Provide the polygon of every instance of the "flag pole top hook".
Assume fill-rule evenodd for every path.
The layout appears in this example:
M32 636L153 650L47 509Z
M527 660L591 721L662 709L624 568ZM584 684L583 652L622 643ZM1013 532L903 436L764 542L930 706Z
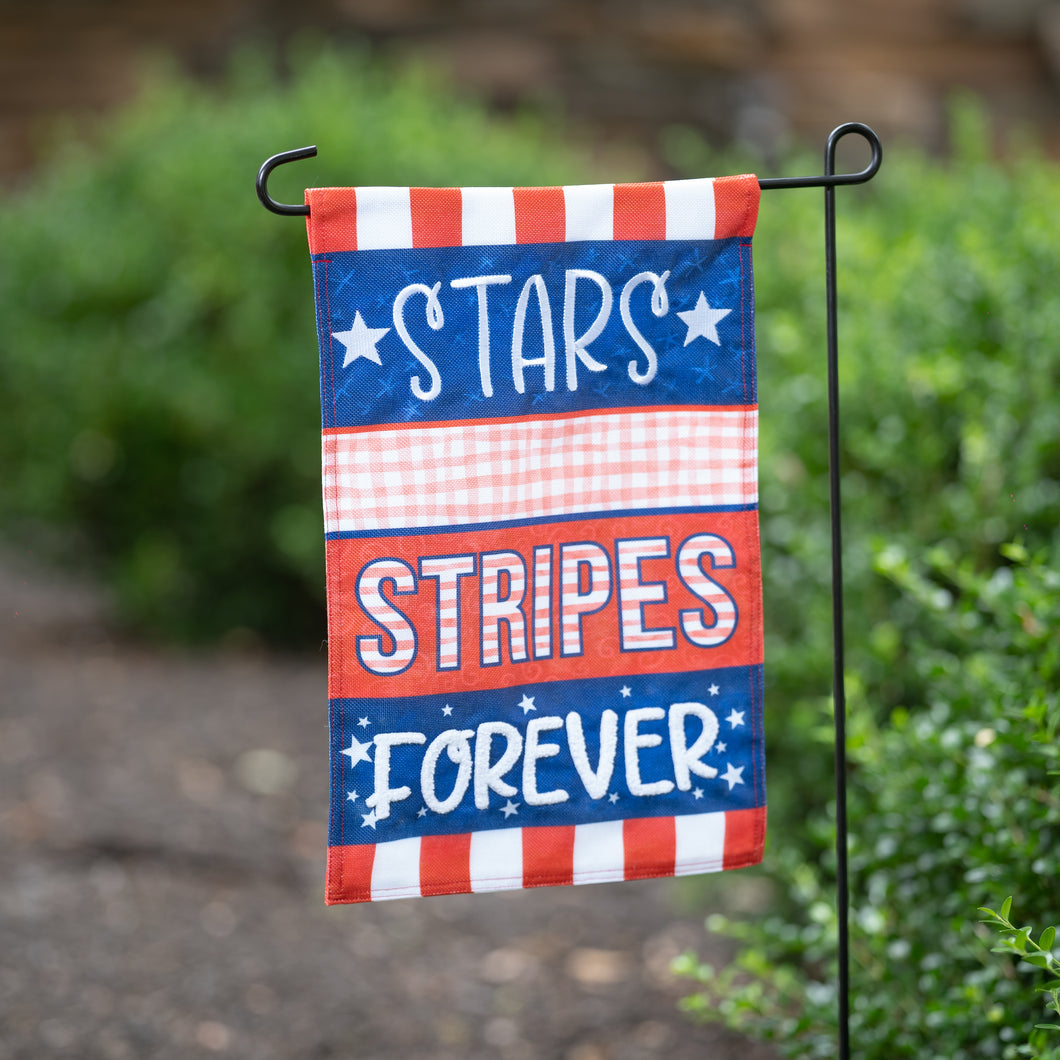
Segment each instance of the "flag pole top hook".
M882 145L875 131L866 124L858 122L847 122L835 128L828 137L825 150L825 174L820 176L760 179L759 183L762 190L808 187L830 187L863 183L872 179L879 169L882 161ZM858 134L870 144L872 155L869 163L863 170L853 173L835 174L835 155L839 140L851 133Z
M820 176L776 178L765 178L758 180L762 190L809 187L831 187L864 183L874 177L882 162L882 146L876 133L868 126L859 122L851 122L838 126L828 137L825 152L825 174ZM267 185L270 174L279 165L316 156L317 150L315 145L282 152L268 158L259 169L256 182L257 195L264 206L273 213L286 216L309 216L310 206L303 204L286 204L278 202L269 195ZM835 174L835 153L840 138L852 133L858 134L869 143L872 153L870 162L863 170L853 173Z
M309 206L304 204L284 204L276 201L269 195L267 185L268 179L273 169L282 164L316 156L318 148L314 145L278 153L268 158L259 169L256 181L256 190L260 201L270 211L283 216L308 216L310 212Z

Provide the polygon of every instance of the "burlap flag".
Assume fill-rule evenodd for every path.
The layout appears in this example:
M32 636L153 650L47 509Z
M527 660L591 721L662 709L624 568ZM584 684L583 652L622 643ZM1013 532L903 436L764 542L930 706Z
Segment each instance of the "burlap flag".
M760 194L756 178L743 176L634 185L443 189L361 187L307 191L320 349L329 647L331 802L326 898L329 903L697 873L759 862L765 833L761 588L757 511L757 410L751 245Z

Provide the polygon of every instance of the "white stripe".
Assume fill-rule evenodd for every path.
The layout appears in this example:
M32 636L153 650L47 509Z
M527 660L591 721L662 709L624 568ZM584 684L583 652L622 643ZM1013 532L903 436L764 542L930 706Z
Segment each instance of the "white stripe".
M479 831L471 833L469 872L471 890L476 893L490 891L521 888L523 883L522 828L516 828Z
M410 197L409 187L357 187L356 192L357 224L357 245L359 250L399 248L409 248L413 246Z
M461 190L462 200L462 241L464 245L516 244L516 231L514 197L511 188L465 188Z
M609 184L566 186L562 189L564 194L566 226L565 233L567 241L592 240L612 240L614 231L613 185Z
M372 901L421 895L420 872L420 837L403 839L376 844L372 872L371 895Z
M675 816L676 853L675 858L675 875L691 874L721 870L723 866L725 835L725 812L716 812L703 814Z
M697 178L688 180L664 182L666 213L666 239L713 239L715 235L715 198L712 178Z
M625 876L625 856L623 834L623 822L619 820L575 826L573 857L573 881L574 885L619 880L623 880Z

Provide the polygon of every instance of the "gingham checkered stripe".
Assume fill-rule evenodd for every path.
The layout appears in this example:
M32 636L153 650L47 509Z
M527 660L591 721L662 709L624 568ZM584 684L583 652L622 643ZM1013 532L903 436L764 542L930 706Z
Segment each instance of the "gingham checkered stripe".
M360 883L360 900L381 900L450 892L484 892L520 888L541 883L576 885L655 876L680 875L719 871L725 867L728 813L716 812L663 818L598 822L573 826L573 848L564 852L553 869L535 864L533 845L542 829L509 828L474 832L466 836L410 838L374 844L369 871Z
M757 503L757 409L651 409L511 422L487 421L414 427L403 425L383 430L326 432L323 437L323 492L327 533L461 525L585 513L666 508L748 505Z

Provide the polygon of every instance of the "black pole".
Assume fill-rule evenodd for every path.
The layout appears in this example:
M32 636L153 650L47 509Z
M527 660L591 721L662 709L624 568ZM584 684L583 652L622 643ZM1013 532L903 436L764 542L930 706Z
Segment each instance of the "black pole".
M825 151L825 173L823 177L769 179L760 181L762 189L823 186L824 191L829 481L832 573L834 748L836 815L836 881L838 984L838 1059L850 1059L849 1022L849 903L847 789L845 666L841 515L841 472L840 449L835 213L835 187L840 184L862 183L874 176L882 160L882 150L877 135L862 123L847 123L836 128L829 136ZM868 167L857 174L835 175L835 153L838 140L850 132L857 132L870 142L873 156Z
M830 509L831 521L833 640L833 689L835 744L836 842L836 896L838 931L838 1060L849 1060L849 901L846 766L846 705L844 672L845 666L841 514L841 473L839 435L839 401L835 210L835 186L825 186L825 251L826 273L828 428ZM825 175L834 174L836 131L829 137L825 154Z

